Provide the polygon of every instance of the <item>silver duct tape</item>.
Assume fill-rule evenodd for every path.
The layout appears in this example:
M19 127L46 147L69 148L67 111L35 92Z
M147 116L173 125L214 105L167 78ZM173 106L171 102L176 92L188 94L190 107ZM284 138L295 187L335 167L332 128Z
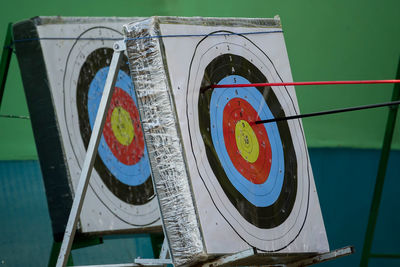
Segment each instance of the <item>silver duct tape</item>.
M249 28L270 27L281 27L280 17L277 15L273 18L248 18L226 17L223 18L219 17L182 17L170 16L156 17L159 23L166 24L182 24L202 26L220 26L224 25L232 27L245 27Z
M127 52L131 70L131 74L137 97L139 111L149 156L155 189L158 197L165 230L169 243L170 249L175 265L182 266L205 259L206 255L197 218L189 182L189 175L186 169L185 158L178 127L176 123L175 107L171 94L169 81L163 61L160 40L156 38L147 37L160 35L157 25L157 17L124 26L125 37L135 39L127 41Z

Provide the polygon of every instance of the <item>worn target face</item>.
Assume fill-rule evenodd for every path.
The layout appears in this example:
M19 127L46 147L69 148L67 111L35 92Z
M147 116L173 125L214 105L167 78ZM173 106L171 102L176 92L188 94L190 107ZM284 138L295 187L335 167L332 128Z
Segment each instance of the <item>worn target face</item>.
M223 88L208 89L210 84L241 84L273 82L282 82L279 73L267 54L244 36L230 36L217 43L213 37L206 37L198 43L191 62L188 80L187 101L187 119L192 151L197 171L207 190L216 209L237 234L248 244L261 250L270 251L280 251L293 242L300 233L306 220L309 201L310 172L308 159L306 147L301 124L297 121L284 121L276 123L260 124L254 125L255 121L298 114L291 95L285 87L273 87Z
M141 127L133 85L129 73L126 56L119 71L114 93L112 97L98 151L90 183L91 188L100 202L104 204L108 210L121 220L134 226L146 226L154 223L159 220L159 213L151 178L148 156ZM81 168L97 113L113 53L111 47L114 41L90 41L91 37L107 36L109 38L120 38L122 34L110 28L100 27L94 27L81 34L69 53L63 82L64 88L64 101L66 124L75 162Z

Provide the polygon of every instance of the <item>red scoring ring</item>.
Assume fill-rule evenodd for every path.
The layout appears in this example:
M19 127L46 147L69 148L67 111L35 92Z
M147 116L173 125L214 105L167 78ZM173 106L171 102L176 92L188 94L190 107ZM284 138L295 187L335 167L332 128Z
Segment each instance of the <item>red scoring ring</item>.
M257 159L255 162L251 163L244 159L240 153L236 142L235 131L235 127L238 121L243 120L250 122L258 121L260 119L256 111L246 100L239 98L233 98L225 105L223 112L223 132L226 149L231 160L236 169L249 181L255 184L263 184L267 179L270 171L272 158L270 142L265 128L263 124L251 125L251 126L257 138L259 147L259 154Z
M136 106L131 96L119 87L115 87L115 89L111 101L105 124L103 132L103 135L108 146L112 152L115 157L122 163L126 165L132 165L137 163L142 157L144 153L144 141L142 129L140 124L138 111ZM133 140L128 146L124 145L119 142L116 138L113 132L111 124L111 116L115 107L121 107L129 113L135 131Z

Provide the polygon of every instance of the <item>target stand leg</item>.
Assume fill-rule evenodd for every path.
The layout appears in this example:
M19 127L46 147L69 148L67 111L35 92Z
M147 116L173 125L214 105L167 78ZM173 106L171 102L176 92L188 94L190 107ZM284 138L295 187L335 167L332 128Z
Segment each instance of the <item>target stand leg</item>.
M12 48L11 46L13 42L12 29L12 23L9 23L8 26L4 42L4 44L1 56L0 63L0 107L2 106L1 105L5 88L7 76L11 60L12 52Z
M106 116L112 96L121 62L122 56L125 49L125 45L124 41L119 41L114 44L114 52L110 66L104 89L91 136L81 172L78 186L76 192L64 235L63 240L57 262L57 267L62 267L66 266L75 234L76 228L89 182L89 180L93 167L105 122Z
M76 267L137 267L141 266L152 267L165 267L168 265L173 265L173 263L169 255L169 250L168 243L166 238L164 238L164 241L160 252L160 256L159 259L146 259L136 258L133 263L115 264L99 265L95 265L75 266Z
M167 259L171 256L169 254L169 249L167 240L165 237L164 239L161 250L159 258L162 259Z
M169 264L173 264L172 260L170 259L168 243L166 238L164 238L164 239L160 253L159 259L144 259L136 258L134 261L135 264L138 264L138 266L142 266L143 265L147 266L152 265L161 267L165 267Z
M349 255L354 253L354 249L351 245L343 248L324 253L259 253L253 249L249 249L232 255L223 256L219 258L196 266L199 267L234 266L284 266L288 267L303 266L308 266L345 256Z

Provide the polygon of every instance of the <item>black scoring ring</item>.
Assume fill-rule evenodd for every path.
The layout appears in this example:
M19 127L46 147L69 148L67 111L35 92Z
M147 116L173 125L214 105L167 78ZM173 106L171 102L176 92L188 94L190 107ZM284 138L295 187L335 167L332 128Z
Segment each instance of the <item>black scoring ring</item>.
M297 161L292 139L287 121L276 122L283 146L284 162L284 178L282 188L278 198L272 205L265 207L258 207L249 202L232 184L228 178L226 173L222 166L213 144L210 130L210 111L209 107L213 90L209 90L201 91L198 102L199 126L205 145L208 161L219 183L232 204L247 221L259 228L266 229L270 229L278 226L284 222L290 214L294 206L297 192ZM224 54L215 58L206 67L202 81L201 88L205 88L207 85L216 84L224 78L230 75L238 75L244 77L251 83L264 83L268 82L267 78L251 63L243 57L232 54ZM257 87L275 118L285 116L283 109L271 87Z
M98 71L104 67L108 67L111 61L113 53L113 49L107 48L100 48L93 51L86 59L80 71L78 80L76 96L77 101L76 105L78 110L79 118L79 124L81 136L86 149L87 149L92 132L89 120L88 107L88 94L90 85ZM142 205L147 203L155 197L151 176L148 177L144 183L137 186L132 186L124 184L115 177L105 165L101 157L97 154L94 167L104 183L113 194L121 200L129 204L136 205ZM129 69L127 64L121 64L120 70L125 72L129 77ZM127 58L124 54L123 57L122 62L128 62Z

